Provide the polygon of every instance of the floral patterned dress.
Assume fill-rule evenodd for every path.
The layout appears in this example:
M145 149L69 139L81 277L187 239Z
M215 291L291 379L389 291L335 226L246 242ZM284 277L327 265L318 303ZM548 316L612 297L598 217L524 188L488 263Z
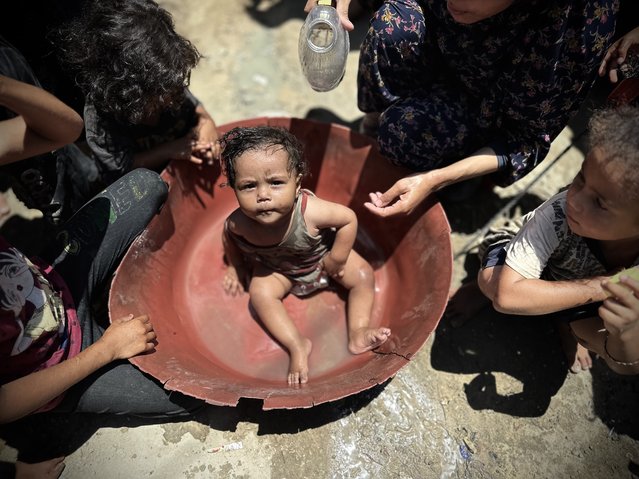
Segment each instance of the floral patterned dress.
M378 139L381 151L393 163L419 171L425 171L451 164L488 145L497 153L500 170L494 180L501 185L510 184L530 172L547 154L551 143L577 111L596 77L598 67L614 32L619 0L534 0L518 1L499 14L474 24L466 25L456 23L447 11L446 0L386 0L376 12L361 48L358 82L358 105L363 112L381 112Z

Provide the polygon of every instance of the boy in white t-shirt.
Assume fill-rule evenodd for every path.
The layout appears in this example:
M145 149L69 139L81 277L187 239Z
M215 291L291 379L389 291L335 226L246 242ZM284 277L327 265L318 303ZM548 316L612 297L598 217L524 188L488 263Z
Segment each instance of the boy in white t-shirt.
M500 240L487 248L478 277L479 288L492 302L495 309L508 314L541 315L575 308L588 310L590 305L591 313L562 326L574 334L572 352L578 340L573 367L587 369L592 365L588 349L600 355L614 371L623 374L639 374L639 282L623 274L619 283L608 281L618 270L639 265L639 108L626 106L597 112L590 121L590 148L580 171L567 189L558 193L523 218L523 224L513 238Z

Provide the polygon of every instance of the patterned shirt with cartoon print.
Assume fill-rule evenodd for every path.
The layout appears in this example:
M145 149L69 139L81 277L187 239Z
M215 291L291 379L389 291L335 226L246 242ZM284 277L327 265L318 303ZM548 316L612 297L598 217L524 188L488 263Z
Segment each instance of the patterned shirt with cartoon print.
M48 367L79 354L81 346L81 332L71 295L62 279L49 267L35 260L30 260L0 237L0 385ZM58 397L39 411L49 410L59 403L62 397Z

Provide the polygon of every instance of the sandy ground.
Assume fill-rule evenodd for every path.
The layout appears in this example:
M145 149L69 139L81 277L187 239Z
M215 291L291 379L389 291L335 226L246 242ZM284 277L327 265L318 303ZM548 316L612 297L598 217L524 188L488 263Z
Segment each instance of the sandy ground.
M639 380L615 375L598 358L591 373L567 374L557 336L549 322L535 318L510 318L486 309L462 328L453 328L445 318L416 357L390 381L357 395L306 410L263 412L259 401L242 400L237 407L210 407L189 421L168 422L95 416L49 417L44 423L28 418L1 432L0 460L14 461L18 450L32 458L63 450L68 456L62 478L206 478L215 477L272 478L596 478L631 478L639 468ZM178 31L191 39L205 57L192 75L192 92L201 99L218 124L258 116L274 114L333 121L352 126L363 116L356 106L356 78L358 47L367 27L366 19L359 19L351 36L352 49L343 83L330 93L316 93L305 83L297 59L297 38L304 16L302 0L180 0L159 1L174 15ZM581 144L570 146L588 114L582 114L556 141L548 158L526 180L506 189L482 190L472 205L444 205L453 231L451 238L455 254L453 288L474 275L477 266L473 246L486 225L528 210L569 182L582 160ZM241 442L241 448L213 453L213 447Z

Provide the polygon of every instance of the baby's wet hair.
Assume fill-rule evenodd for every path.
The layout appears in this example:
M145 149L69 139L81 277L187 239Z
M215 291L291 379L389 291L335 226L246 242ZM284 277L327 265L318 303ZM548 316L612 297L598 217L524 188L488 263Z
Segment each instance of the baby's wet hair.
M589 141L591 149L598 148L602 150L608 161L619 163L624 169L624 188L630 193L634 192L634 199L639 199L639 107L626 105L599 110L594 113L589 122Z
M287 173L294 173L304 178L308 172L308 165L304 157L302 144L296 137L285 128L262 125L254 127L235 127L220 138L222 166L227 179L227 184L234 188L235 184L235 163L237 158L248 151L265 150L273 149L276 151L282 148L288 155Z

